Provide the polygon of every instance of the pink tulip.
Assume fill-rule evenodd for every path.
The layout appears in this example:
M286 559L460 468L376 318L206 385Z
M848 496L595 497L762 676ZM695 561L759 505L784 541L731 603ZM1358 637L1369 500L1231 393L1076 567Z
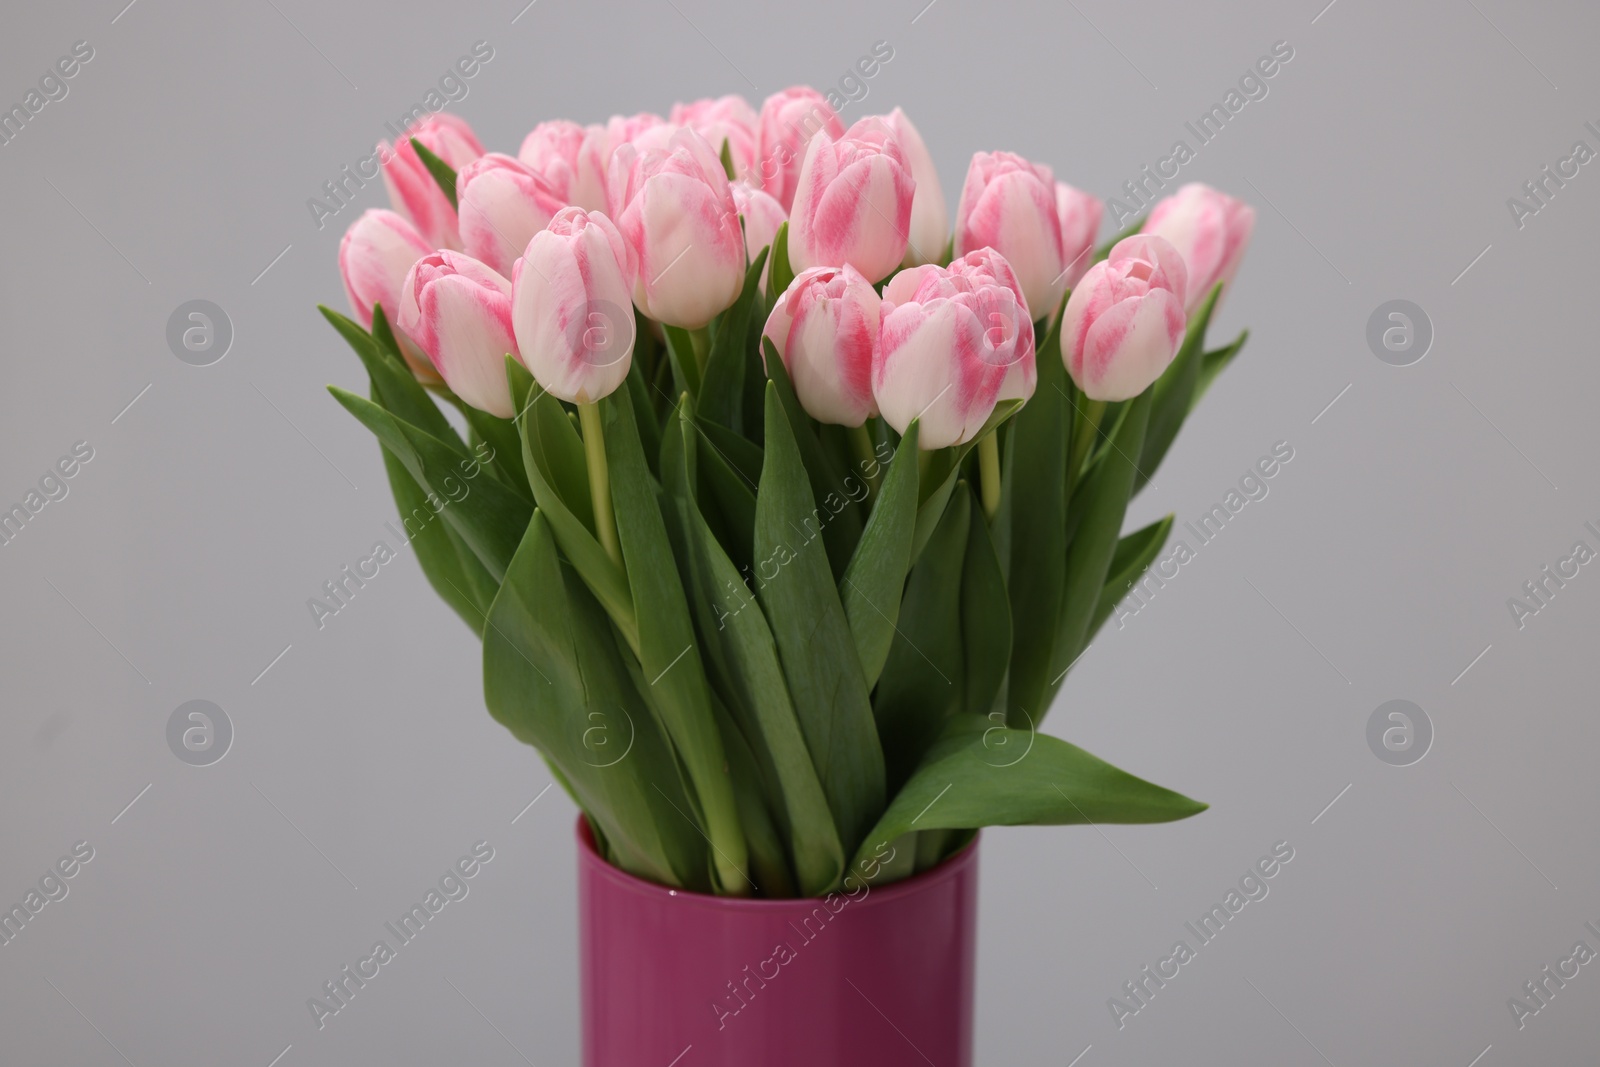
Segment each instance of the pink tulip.
M368 209L353 223L342 238L339 251L339 266L352 310L362 325L371 328L374 304L382 304L391 321L399 306L398 299L405 277L415 262L433 251L413 225L395 212L383 209Z
M599 125L582 126L566 120L554 120L541 123L524 139L517 158L528 168L541 175L555 192L566 202L591 211L603 211L605 207L606 169L609 159L607 127Z
M634 142L649 131L667 124L660 116L649 112L641 112L630 116L613 115L608 121L606 127L608 139L607 151L613 154L622 144Z
M1187 267L1189 282L1187 310L1191 312L1202 303L1217 283L1230 287L1253 231L1255 212L1251 206L1201 183L1190 183L1181 187L1176 194L1157 203L1143 228L1143 232L1164 238L1178 250Z
M1140 233L1114 245L1107 260L1094 265L1071 293L1064 311L1060 334L1061 352L1071 378L1091 400L1126 401L1142 393L1171 363L1183 339L1186 325L1185 298L1189 287L1184 259L1164 238Z
M411 221L432 247L456 249L460 247L456 212L410 142L413 138L457 171L484 154L484 149L467 122L445 112L439 112L412 126L392 149L384 142L379 142L379 153L389 160L383 167L384 180L394 209Z
M758 121L758 166L752 180L771 195L789 212L793 203L798 175L804 153L816 132L826 132L831 139L844 136L844 125L822 94L807 86L795 86L769 96L763 104Z
M906 254L915 186L909 164L891 127L882 118L868 117L856 123L838 141L820 133L811 139L797 179L788 244L791 263L798 271L814 266L850 264L874 283L883 279L898 267Z
M462 401L505 419L514 414L503 360L507 354L518 355L512 329L511 284L494 270L464 254L443 249L423 257L413 267L403 284L398 324L425 351L444 380Z
M639 258L633 300L647 316L665 324L691 329L701 328L735 301L743 285L745 249L730 184L716 154L702 137L686 127L674 128L664 147L641 150L631 142L620 145L612 159L608 190L610 202L618 209L617 226Z
M542 177L514 158L492 152L467 165L457 176L460 235L464 251L506 277L510 275L513 263L533 236L547 226L552 216L566 205L557 191Z
M511 321L518 344L531 373L544 389L565 401L590 404L618 389L628 374L634 342L634 321L631 303L635 271L634 254L615 225L601 213L570 206L557 213L547 229L535 235L514 267Z
M1009 152L978 153L972 158L959 201L953 250L957 256L984 247L992 247L1008 259L1021 281L1031 315L1042 318L1053 313L1066 286L1066 265L1052 169Z
M842 267L814 267L800 273L777 301L763 331L781 355L801 405L818 421L857 428L877 412L872 385L872 369L880 331L880 298L867 278L848 264Z
M1014 275L1002 256L988 251L947 270L930 264L901 271L890 280L883 293L880 347L873 366L873 391L883 417L902 434L913 418L919 419L919 446L925 450L946 447L972 440L985 423L1005 388L1019 395L1032 391L1033 336L1027 309L1014 286Z
M674 105L669 117L670 123L688 126L699 132L719 155L725 141L728 145L736 176L746 180L754 174L759 120L756 112L742 96L732 94L716 99L702 99L689 104L679 103Z
M403 284L413 265L433 250L403 216L384 209L369 209L353 223L340 242L339 266L352 311L363 326L371 328L374 305L382 305L391 325L395 327ZM396 333L403 357L415 375L424 381L436 382L440 379L425 355L402 333Z
M907 248L903 262L906 267L940 261L949 238L947 206L934 162L920 134L901 108L896 107L885 119L899 144L915 184Z
M764 248L771 246L777 231L786 220L784 209L773 197L743 181L731 183L731 190L737 210L743 221L747 264ZM770 268L770 255L768 262L763 265L760 284L765 287Z
M1104 202L1063 182L1057 181L1055 187L1057 214L1060 221L1065 271L1064 286L1069 289L1075 287L1091 265L1095 243L1103 215ZM1054 314L1055 309L1053 305L1048 309L1042 309L1038 314Z
M998 400L1020 399L1025 401L1032 397L1037 384L1034 328L1018 278L1007 260L993 249L983 248L952 261L948 269L952 278L965 278L974 291L986 285L999 285L1011 290L1016 302L1014 311L1004 307L997 311L990 311L987 323L986 342L991 349L1001 349L1015 331L1015 344L1009 357L997 351L989 358L988 362L1007 363L1007 374L1001 385Z

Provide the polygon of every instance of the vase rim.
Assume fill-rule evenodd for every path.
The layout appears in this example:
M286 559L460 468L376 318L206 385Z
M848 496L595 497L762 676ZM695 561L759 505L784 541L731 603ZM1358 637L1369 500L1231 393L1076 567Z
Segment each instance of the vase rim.
M715 895L668 887L631 874L611 864L598 851L586 816L581 812L577 815L574 835L579 844L580 862L611 882L635 894L664 902L720 910L775 913L794 910L797 906L826 899L822 897L800 897L755 899ZM963 848L933 868L868 891L855 905L857 910L874 902L887 904L952 879L976 862L980 829Z

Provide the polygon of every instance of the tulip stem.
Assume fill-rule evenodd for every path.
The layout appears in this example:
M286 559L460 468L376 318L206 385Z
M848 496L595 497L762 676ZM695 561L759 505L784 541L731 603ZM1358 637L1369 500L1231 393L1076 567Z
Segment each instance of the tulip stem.
M1096 437L1108 403L1102 400L1088 400L1085 404L1077 406L1077 416L1074 422L1071 445L1068 458L1067 474L1070 486L1076 483Z
M586 456L586 462L597 536L608 556L620 569L624 566L614 519L609 484L609 475L604 443L602 417L597 403L581 402L577 404Z
M712 340L709 327L701 328L687 331L690 337L693 354L700 376L703 382L706 367L712 345Z
M869 498L876 496L880 487L882 472L878 461L868 426L864 423L849 430L849 436L856 455L861 474L867 483Z
M982 506L987 520L992 523L999 509L1002 492L1000 458L997 435L997 430L992 430L978 442Z

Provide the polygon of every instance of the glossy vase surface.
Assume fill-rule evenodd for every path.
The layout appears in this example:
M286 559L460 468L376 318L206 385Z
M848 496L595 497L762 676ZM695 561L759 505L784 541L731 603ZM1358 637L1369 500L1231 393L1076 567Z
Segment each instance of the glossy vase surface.
M879 888L867 882L821 899L747 900L676 891L636 878L610 865L596 852L586 822L578 817L581 989L585 1067L903 1067L971 1067L972 1044L978 841L932 870Z

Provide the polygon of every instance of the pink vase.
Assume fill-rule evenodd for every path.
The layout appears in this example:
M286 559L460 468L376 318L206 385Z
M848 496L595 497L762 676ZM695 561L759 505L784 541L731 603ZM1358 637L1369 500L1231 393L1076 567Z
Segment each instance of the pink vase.
M596 853L586 820L578 817L580 940L585 1067L854 1067L971 1067L977 877L977 841L932 871L878 888L861 884L855 894L800 900L742 900L670 890L619 871Z

